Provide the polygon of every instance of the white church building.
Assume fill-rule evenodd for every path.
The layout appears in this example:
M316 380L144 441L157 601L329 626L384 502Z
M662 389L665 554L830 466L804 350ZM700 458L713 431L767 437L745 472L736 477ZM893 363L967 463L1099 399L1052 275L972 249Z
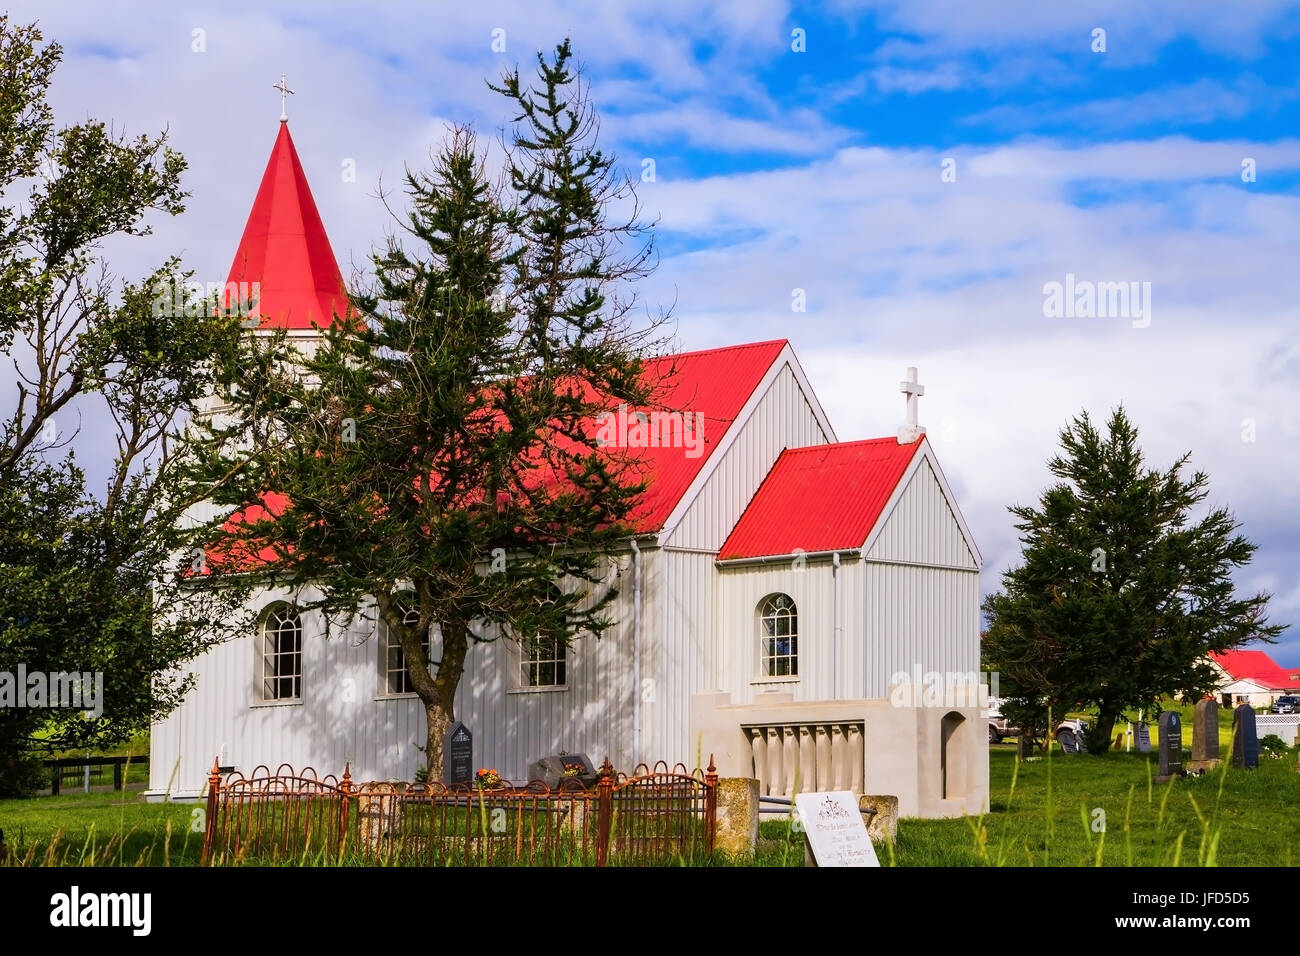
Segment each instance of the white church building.
M608 578L620 592L605 636L527 653L503 640L471 646L455 714L473 734L473 764L523 782L530 762L563 751L610 759L620 771L657 760L703 767L713 754L721 775L759 777L763 794L789 796L796 788L898 795L901 815L934 817L979 813L988 801L987 739L978 698L980 555L923 429L916 426L916 377L904 383L910 423L889 437L839 442L790 344L782 339L674 355L672 389L702 425L703 443L690 456L681 448L646 449L653 464L650 491L623 551L608 562ZM245 773L264 763L340 774L349 765L353 780L411 780L423 761L424 714L373 611L345 634L328 637L317 615L297 610L305 594L265 588L255 596L258 626L189 663L197 684L182 705L152 728L150 798L198 795L215 760ZM230 272L230 282L259 282L261 325L283 327L309 349L315 322L324 323L345 306L342 278L288 130L283 121ZM881 382L882 402L896 385Z

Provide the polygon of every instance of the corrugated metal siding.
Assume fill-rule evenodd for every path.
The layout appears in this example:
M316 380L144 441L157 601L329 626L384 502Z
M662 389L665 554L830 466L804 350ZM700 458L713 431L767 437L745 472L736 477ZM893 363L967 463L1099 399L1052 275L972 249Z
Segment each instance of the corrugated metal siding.
M653 551L652 573L647 578L645 644L642 679L653 682L643 686L643 746L637 760L664 760L696 765L696 743L688 738L691 694L710 686L714 643L711 631L713 556L688 552Z
M977 571L939 569L897 564L884 564L867 561L864 566L866 615L864 650L865 660L863 697L885 697L892 676L901 672L923 675L928 672L972 672L980 670L979 637L979 576Z
M869 552L869 559L937 564L974 569L978 567L945 495L928 461L923 458Z
M716 551L727 537L783 449L825 443L829 437L823 431L788 362L774 379L735 442L728 450L707 485L689 508L667 542L669 546L702 549Z
M716 687L731 694L733 703L752 703L756 694L769 690L793 693L796 700L822 700L835 698L834 661L834 583L830 561L810 561L803 570L795 570L787 563L720 568L716 581L718 597L714 618L718 662ZM792 597L798 611L799 681L762 681L758 608L762 600L772 593L783 593ZM845 559L840 567L843 639L841 643L842 696L856 697L862 663L860 634L861 562Z
M319 616L304 614L303 701L297 704L255 706L258 661L256 637L250 634L216 647L192 663L197 685L177 711L153 728L151 743L151 789L194 790L202 787L215 756L247 773L258 764L306 766L338 774L350 763L354 779L410 779L424 759L425 719L422 704L414 697L380 698L379 647L372 627L363 642L337 635L325 640ZM598 762L607 755L621 767L631 763L631 648L633 628L631 577L626 557L609 574L619 577L620 594L611 613L620 623L600 639L582 638L569 650L565 690L515 691L519 670L517 646L502 640L471 647L455 710L474 735L474 764L495 767L510 778L524 778L528 762L559 750L583 751ZM285 592L262 592L255 601L258 607L289 598Z

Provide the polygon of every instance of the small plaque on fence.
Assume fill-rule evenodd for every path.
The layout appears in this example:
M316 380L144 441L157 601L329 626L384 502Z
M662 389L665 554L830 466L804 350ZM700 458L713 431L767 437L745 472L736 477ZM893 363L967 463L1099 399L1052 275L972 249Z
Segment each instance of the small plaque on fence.
M815 865L822 867L876 867L880 865L859 809L857 796L848 791L797 794L795 800L796 806Z

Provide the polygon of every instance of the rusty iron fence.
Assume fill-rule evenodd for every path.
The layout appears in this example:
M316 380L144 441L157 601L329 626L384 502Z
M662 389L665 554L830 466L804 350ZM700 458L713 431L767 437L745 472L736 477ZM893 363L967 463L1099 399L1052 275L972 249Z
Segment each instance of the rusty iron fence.
M707 771L689 771L681 764L638 765L630 775L615 772L607 759L594 789L569 780L552 790L540 782L490 789L432 783L353 783L346 767L342 779L281 765L274 774L260 766L250 776L213 769L209 779L202 860L205 865L277 865L578 866L637 865L706 860L713 852L716 829L717 773L711 758Z

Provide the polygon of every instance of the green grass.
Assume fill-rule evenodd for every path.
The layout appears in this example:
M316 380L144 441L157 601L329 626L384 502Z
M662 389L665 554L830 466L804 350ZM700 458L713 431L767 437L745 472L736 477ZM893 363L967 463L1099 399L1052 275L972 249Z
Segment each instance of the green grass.
M983 817L952 820L902 819L894 847L876 847L883 865L916 866L1165 866L1176 865L1291 866L1300 863L1300 781L1294 749L1277 759L1262 755L1259 769L1243 772L1224 766L1210 773L1156 784L1156 754L1065 755L1055 749L1051 757L1017 763L1013 746L990 747L990 812ZM766 821L761 826L758 864L802 866L802 835L791 834L785 821ZM1104 832L1094 832L1094 822L1104 822Z
M110 792L0 801L0 822L11 857L40 865L157 866L198 864L203 834L191 832L198 803L145 803L125 794Z
M978 818L901 821L896 844L876 847L882 864L905 866L1049 865L1072 866L1234 865L1289 866L1300 863L1300 781L1294 749L1277 759L1262 755L1258 770L1240 771L1225 766L1206 775L1155 783L1156 755L1115 752L1101 756L1065 755L1055 749L1050 757L1018 763L1011 745L990 748L990 813ZM198 859L202 835L191 831L196 804L148 804L109 793L0 801L0 820L9 848L34 864L155 865L194 865ZM761 824L759 854L754 864L762 866L803 866L803 835L790 833L787 823L769 820ZM331 864L338 862L323 856L304 863ZM1104 811L1104 833L1093 829L1103 819L1095 810Z

